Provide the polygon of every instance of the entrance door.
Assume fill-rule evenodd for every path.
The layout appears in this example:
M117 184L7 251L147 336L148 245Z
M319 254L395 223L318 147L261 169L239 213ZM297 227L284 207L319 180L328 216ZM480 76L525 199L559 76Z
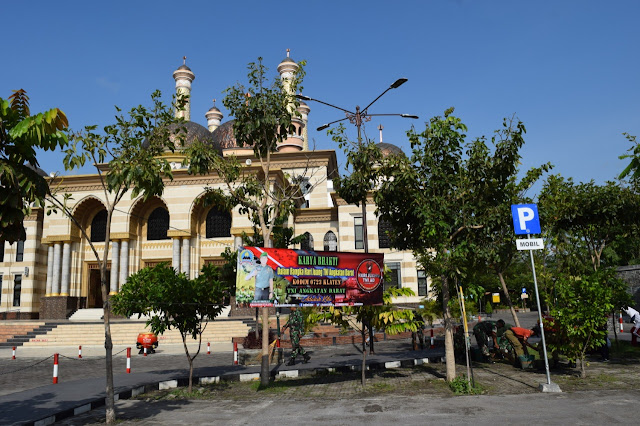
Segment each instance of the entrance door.
M87 302L87 308L103 308L103 301L101 288L100 281L100 269L91 269L89 275L89 284ZM111 270L107 270L107 287L109 287L110 271Z

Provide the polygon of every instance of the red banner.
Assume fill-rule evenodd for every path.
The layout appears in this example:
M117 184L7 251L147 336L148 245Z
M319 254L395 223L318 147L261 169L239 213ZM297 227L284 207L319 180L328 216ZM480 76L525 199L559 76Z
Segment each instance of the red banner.
M287 306L343 306L382 305L384 254L331 252L322 252L256 247L240 247L238 253L236 292L236 303L254 307Z

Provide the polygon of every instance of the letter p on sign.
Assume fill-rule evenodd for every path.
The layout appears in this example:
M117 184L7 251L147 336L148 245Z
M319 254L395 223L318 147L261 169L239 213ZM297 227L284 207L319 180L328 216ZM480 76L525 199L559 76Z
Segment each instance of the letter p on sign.
M534 204L525 204L521 205L511 205L513 222L516 235L529 234L540 234L541 231L537 206Z

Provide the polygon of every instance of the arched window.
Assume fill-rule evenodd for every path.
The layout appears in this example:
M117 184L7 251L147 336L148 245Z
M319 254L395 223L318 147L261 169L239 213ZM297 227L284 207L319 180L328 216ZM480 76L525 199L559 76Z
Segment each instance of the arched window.
M104 242L106 238L107 212L106 210L102 210L96 214L92 220L91 225L91 233L90 238L91 242Z
M304 239L301 241L300 246L301 250L306 251L313 251L314 249L314 241L312 236L310 233L306 232L304 235Z
M206 238L227 237L231 236L230 230L232 218L229 212L219 210L215 208L210 209L206 218Z
M338 250L337 245L337 238L334 232L330 231L329 231L325 234L324 239L324 251L336 251Z
M381 219L380 219L378 223L378 232L379 248L391 248L391 244L389 234L390 230L391 232L391 227L389 223Z
M169 228L169 213L166 209L162 207L158 207L151 213L148 219L147 226L147 240L160 240L167 239L167 232Z

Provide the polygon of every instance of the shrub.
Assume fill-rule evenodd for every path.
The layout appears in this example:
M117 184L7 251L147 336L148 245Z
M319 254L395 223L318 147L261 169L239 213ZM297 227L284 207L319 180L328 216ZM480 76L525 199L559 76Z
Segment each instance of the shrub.
M255 329L251 329L248 334L244 339L242 344L245 349L258 349L262 348L262 330L260 327L258 330L258 337L256 337ZM270 329L269 334L269 344L276 340L276 335L274 331Z

